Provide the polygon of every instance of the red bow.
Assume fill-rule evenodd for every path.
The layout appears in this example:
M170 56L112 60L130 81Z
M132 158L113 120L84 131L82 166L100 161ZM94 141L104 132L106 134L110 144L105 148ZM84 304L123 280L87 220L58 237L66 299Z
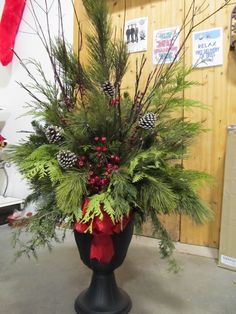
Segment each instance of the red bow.
M103 211L103 217L102 221L99 217L95 217L92 228L92 234L93 236L90 251L90 259L96 259L100 262L106 264L110 263L115 253L112 238L113 233L120 233L126 226L130 220L132 216L125 216L122 222L123 223L119 222L114 225L111 219L107 213ZM80 221L75 223L74 229L80 233L85 233L89 226L89 224L81 223ZM83 204L82 209L83 214L85 214L90 200L86 198Z

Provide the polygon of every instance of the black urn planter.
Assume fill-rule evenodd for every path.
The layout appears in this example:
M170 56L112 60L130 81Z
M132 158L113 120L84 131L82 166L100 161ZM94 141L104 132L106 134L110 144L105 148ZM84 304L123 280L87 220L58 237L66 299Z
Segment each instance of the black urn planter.
M81 314L126 314L130 312L132 305L131 300L127 293L117 286L114 274L114 270L122 264L124 260L132 237L134 225L133 221L131 220L122 232L111 235L114 249L114 256L109 264L104 264L95 259L90 259L90 251L93 235L89 234L80 233L75 230L74 233L75 239L77 244L81 259L86 266L92 269L93 273L91 282L89 288L85 290L79 295L75 301L75 312Z

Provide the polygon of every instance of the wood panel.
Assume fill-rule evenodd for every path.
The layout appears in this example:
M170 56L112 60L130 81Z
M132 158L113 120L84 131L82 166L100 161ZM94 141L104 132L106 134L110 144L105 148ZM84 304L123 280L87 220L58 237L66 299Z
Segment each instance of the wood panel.
M192 73L191 78L199 82L203 85L192 88L185 93L185 97L198 100L209 106L209 110L201 110L197 109L190 113L185 112L185 115L189 117L193 120L200 120L205 121L205 126L209 131L203 134L197 139L192 147L190 154L190 158L184 162L185 166L192 169L203 170L211 174L214 178L214 185L210 188L201 190L202 198L207 201L214 212L215 217L213 221L203 226L196 226L185 217L181 217L181 242L201 245L213 247L218 247L219 243L220 225L222 200L223 182L224 159L226 140L226 125L236 122L236 107L234 106L236 94L236 68L235 59L229 49L229 25L232 6L222 11L206 22L197 28L197 30L202 30L214 27L223 27L224 31L224 65L215 67L201 69L197 69ZM213 12L219 4L219 1L209 1L209 7L207 11L199 16L200 19ZM190 52L186 54L186 63L191 65L191 42L189 41L187 49ZM186 0L186 8L189 4L191 0ZM195 2L199 4L203 1L199 0Z
M125 7L124 5L125 1L108 0L109 7L112 14L113 24L121 29L123 25L124 17L124 13L127 20L133 19L139 17L143 17L148 16L149 21L148 26L148 47L147 52L144 53L147 59L146 67L143 72L142 84L145 83L148 75L153 68L152 59L152 51L153 41L152 35L154 30L160 28L175 26L181 23L183 16L184 4L184 0L179 0L177 4L175 0L148 1L138 0L126 0L126 14L124 11ZM124 79L123 88L127 90L132 94L135 76L135 64L137 59L140 60L143 54L143 52L139 53L134 53L130 55L130 63L129 70L127 74ZM163 12L168 12L168 14L163 14ZM175 10L171 9L175 6Z
M174 240L179 240L179 230L181 234L180 237L181 242L208 246L213 247L218 247L219 241L219 234L221 211L224 159L226 135L226 126L232 123L236 123L236 106L234 106L236 95L236 53L229 51L229 25L232 5L199 27L198 30L221 26L224 28L224 66L209 68L195 70L191 78L203 84L193 88L185 93L185 97L199 100L209 106L209 111L197 109L192 112L185 112L185 115L192 119L206 121L205 126L211 130L205 134L202 134L194 143L190 152L190 159L185 162L186 167L193 169L204 170L215 176L215 182L214 186L208 189L202 189L201 194L203 198L209 203L215 214L214 220L209 224L202 226L195 226L185 217L181 217L181 224L179 217L164 217L166 227L172 232ZM148 50L146 54L148 61L144 73L144 81L152 67L152 38L153 30L155 29L180 25L183 19L191 0L126 0L126 13L124 5L125 1L107 0L117 34L122 33L121 29L124 21L124 14L127 19L145 16L149 17L148 42ZM123 88L132 90L134 82L135 63L137 58L141 59L142 53L135 53L130 56L130 65L129 70L124 80ZM78 14L81 21L83 30L88 30L89 26L82 5L82 0L75 0L75 4L78 9ZM221 2L217 0L208 0L209 4L208 10L204 14L210 14ZM191 40L188 41L185 62L191 65ZM145 235L151 235L150 226L145 226ZM83 50L83 58L86 62L86 49ZM75 32L75 48L77 40L76 31ZM196 0L197 4L202 3L202 0ZM197 18L204 18L203 14Z

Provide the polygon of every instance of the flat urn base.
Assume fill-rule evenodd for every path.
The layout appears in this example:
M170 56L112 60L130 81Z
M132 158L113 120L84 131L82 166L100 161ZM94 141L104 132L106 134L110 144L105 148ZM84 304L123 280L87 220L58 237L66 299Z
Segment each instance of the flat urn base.
M76 313L81 314L127 314L130 312L132 305L131 299L126 292L119 288L118 289L113 272L109 274L99 274L93 273L92 280L89 289L85 290L79 295L75 301L75 309Z

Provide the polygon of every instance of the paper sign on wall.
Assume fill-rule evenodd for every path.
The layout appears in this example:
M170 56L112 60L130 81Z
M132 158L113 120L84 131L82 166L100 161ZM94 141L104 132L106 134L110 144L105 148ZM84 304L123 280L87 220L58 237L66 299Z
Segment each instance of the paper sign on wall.
M125 38L124 39L127 44L129 53L138 52L147 50L148 22L148 17L143 17L141 18L134 19L132 20L126 21L125 26L125 30L124 34Z
M153 38L153 64L168 64L172 63L175 59L175 57L177 62L177 60L176 55L179 49L180 42L179 37L179 27L173 27L171 28L167 28L156 30L154 31Z
M223 28L215 28L198 32L192 33L193 47L192 63L194 67L202 68L203 67L209 67L221 65L223 64Z

